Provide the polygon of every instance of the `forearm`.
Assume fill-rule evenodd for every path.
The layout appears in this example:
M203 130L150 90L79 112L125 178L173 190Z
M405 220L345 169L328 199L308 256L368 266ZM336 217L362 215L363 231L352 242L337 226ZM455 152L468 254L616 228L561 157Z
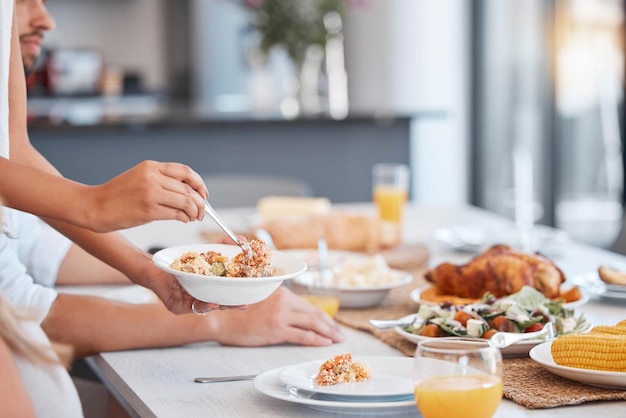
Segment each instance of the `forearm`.
M94 257L89 254L83 249L77 245L71 245L58 269L55 281L56 285L78 285L101 284L129 284L130 282L127 276L116 269Z
M176 346L210 339L210 324L205 317L190 315L177 316L171 313L161 304L130 304L89 296L60 294L43 322L42 327L50 339L74 346L76 357L82 357L101 352L146 348Z

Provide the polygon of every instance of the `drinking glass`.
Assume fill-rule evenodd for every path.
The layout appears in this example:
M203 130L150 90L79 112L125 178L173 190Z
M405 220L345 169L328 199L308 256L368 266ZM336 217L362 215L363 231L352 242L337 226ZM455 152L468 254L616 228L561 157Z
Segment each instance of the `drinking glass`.
M383 232L390 242L400 243L402 236L402 224L404 208L408 199L409 183L409 168L406 164L386 163L379 163L372 166L372 190L373 200L377 209L378 215L382 222Z
M338 287L335 283L334 274L329 270L325 271L317 271L307 272L310 276L310 281L305 285L298 288L293 291L301 297L324 311L331 317L335 317L340 307L340 296Z
M489 418L494 415L502 398L503 391L502 368L502 358L499 350L488 345L486 341L479 341L453 337L451 338L440 338L420 341L416 349L414 367L414 390L417 407L424 418L462 417L467 418Z

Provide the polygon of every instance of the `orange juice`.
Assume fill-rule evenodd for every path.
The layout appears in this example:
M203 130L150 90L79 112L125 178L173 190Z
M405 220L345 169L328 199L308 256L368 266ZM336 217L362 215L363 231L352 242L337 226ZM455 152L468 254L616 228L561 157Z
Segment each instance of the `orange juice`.
M381 219L400 223L402 220L403 211L408 198L408 192L406 189L390 186L376 186L373 191L373 199L378 209Z
M339 310L340 302L338 297L324 295L307 294L303 295L299 295L310 303L318 307L328 314L329 316L334 317Z
M415 396L418 409L424 418L448 418L453 417L476 418L489 418L494 415L502 398L503 388L502 379L496 376L484 375L454 375L450 376L440 376L426 379L417 384L415 388Z

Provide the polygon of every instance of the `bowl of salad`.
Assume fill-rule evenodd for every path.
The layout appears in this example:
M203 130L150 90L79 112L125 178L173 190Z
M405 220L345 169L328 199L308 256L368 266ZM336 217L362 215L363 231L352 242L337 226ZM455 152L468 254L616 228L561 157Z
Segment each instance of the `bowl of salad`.
M516 293L503 298L497 299L487 292L478 303L459 305L443 303L437 305L427 304L420 305L418 312L402 319L412 323L411 325L395 328L395 331L410 341L417 343L424 339L455 336L482 339L488 339L496 332L501 331L519 333L539 331L549 322L553 323L557 336L565 334L578 333L588 330L590 325L582 315L576 315L574 311L563 306L563 302L547 299L542 293L531 287L526 286ZM502 354L508 356L527 355L534 346L545 341L544 339L532 339L518 342L502 350Z

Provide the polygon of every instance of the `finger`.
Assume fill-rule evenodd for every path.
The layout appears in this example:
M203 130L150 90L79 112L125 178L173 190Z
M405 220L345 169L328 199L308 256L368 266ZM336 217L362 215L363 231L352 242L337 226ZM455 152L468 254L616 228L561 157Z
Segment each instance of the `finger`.
M248 305L239 305L233 306L219 305L219 310L239 310L244 311L248 309Z
M208 198L208 191L200 175L188 166L180 163L162 163L161 173L165 175L176 179L188 185L199 194L203 198Z
M303 313L296 313L291 316L290 321L290 325L302 330L313 332L318 335L334 342L344 342L345 336L336 322L322 311L318 315ZM311 338L309 336L304 338Z
M167 192L162 194L159 203L163 206L175 209L180 211L188 217L189 221L200 220L204 217L204 200L197 192L188 185L172 178L164 177L160 181L160 185L163 190Z
M191 312L197 315L202 315L220 308L220 305L216 304L203 302L194 298L190 306Z

